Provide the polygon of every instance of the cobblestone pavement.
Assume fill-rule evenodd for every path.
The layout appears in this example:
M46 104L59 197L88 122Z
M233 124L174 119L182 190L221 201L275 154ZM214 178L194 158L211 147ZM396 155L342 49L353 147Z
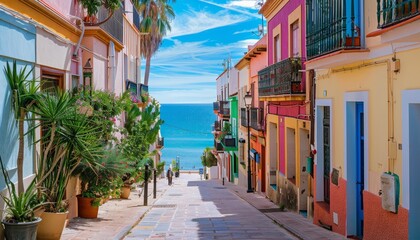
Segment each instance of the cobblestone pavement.
M225 187L220 185L217 181L201 181L198 174L182 174L179 178L175 178L173 186L167 189L160 198L156 201L152 207L143 217L140 222L133 227L124 239L297 239L292 235L254 207Z

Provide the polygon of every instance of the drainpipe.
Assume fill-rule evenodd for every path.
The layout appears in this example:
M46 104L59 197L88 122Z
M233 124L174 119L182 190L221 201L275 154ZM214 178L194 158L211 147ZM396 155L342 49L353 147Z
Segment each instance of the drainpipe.
M79 83L80 84L83 78L83 67L81 59L79 56L79 50L81 43L82 40L84 36L85 28L84 21L80 18L76 16L71 15L67 15L71 18L69 19L75 19L80 21L81 33L81 34L78 41L74 51L73 54L73 58L75 58L78 62ZM77 25L77 22L76 23Z
M85 28L84 21L79 17L71 15L67 15L72 19L75 19L80 21L81 30L82 32L76 46L75 50L73 54L73 57L78 58L78 54L81 43L82 40L84 36Z

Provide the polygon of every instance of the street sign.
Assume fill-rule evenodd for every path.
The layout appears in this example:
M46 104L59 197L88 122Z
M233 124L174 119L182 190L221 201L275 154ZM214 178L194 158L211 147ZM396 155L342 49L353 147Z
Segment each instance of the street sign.
M199 168L199 173L201 176L204 172L204 169L203 168Z

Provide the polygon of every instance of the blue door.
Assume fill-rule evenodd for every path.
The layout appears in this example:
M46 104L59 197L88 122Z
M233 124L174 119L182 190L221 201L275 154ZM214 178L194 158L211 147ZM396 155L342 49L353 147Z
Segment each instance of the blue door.
M364 220L363 207L363 201L364 179L364 120L364 110L363 103L357 102L356 105L356 208L357 212L356 216L357 224L357 236L363 238L363 224Z

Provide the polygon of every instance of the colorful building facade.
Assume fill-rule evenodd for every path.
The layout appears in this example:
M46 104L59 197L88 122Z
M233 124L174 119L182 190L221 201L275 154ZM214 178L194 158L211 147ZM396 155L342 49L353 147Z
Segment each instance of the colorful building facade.
M307 159L310 155L310 135L309 92L306 87L307 81L303 73L306 54L305 35L306 37L305 1L287 1L269 0L262 7L260 11L267 20L267 37L268 67L258 72L258 96L260 101L265 101L267 106L266 125L265 125L266 193L271 200L283 207L306 214L311 196L310 179L307 166Z
M330 227L334 231L347 236L369 239L418 239L420 235L419 224L419 193L413 186L420 181L415 171L419 165L414 156L419 152L415 142L419 142L420 85L417 76L416 62L420 53L420 37L418 1L349 1L335 0L333 6L322 6L316 1L308 1L307 24L307 62L308 76L316 81L316 97L315 146L317 151L314 170L315 182L315 202L314 223ZM326 18L321 17L321 13L326 11L334 13Z

